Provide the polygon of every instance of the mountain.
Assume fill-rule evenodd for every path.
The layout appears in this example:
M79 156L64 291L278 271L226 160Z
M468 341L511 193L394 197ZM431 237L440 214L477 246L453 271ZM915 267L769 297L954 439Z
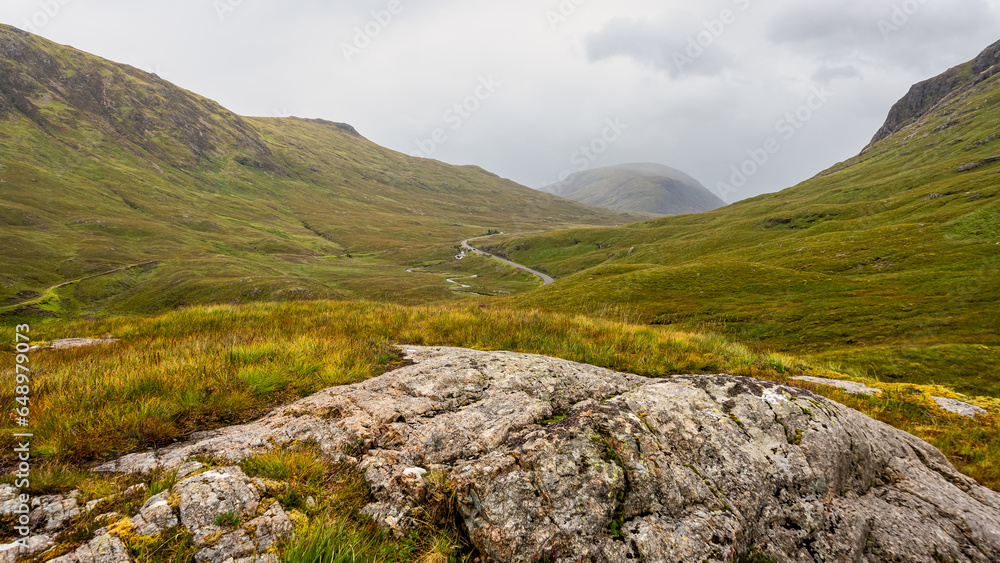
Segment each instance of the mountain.
M885 123L871 140L873 144L899 131L931 113L934 108L951 98L961 95L977 84L990 78L1000 70L1000 41L992 45L973 60L952 68L938 76L914 85L906 95L892 107Z
M666 215L677 215L706 212L727 205L695 179L674 168L652 163L641 163L614 166L578 172L571 175L563 181L541 188L542 191L594 206L610 209Z
M450 298L445 270L438 278L411 276L405 268L446 260L458 241L490 230L539 231L562 225L612 225L631 221L626 215L593 208L527 188L473 166L458 167L407 156L369 142L349 125L314 119L241 117L212 101L130 66L117 64L6 26L0 26L0 241L0 306L30 306L53 313L107 310L155 311L192 303L320 297L370 297L412 302Z
M1000 85L996 44L979 57L924 84L936 92L927 104L910 103L922 97L920 86L895 106L883 132L863 153L783 192L758 196L705 214L664 218L616 229L580 229L528 237L506 237L485 249L563 279L517 300L523 306L578 312L605 311L639 321L693 330L710 329L754 345L817 358L874 376L928 382L947 382L959 388L1000 397L1000 268ZM953 83L956 72L966 77Z

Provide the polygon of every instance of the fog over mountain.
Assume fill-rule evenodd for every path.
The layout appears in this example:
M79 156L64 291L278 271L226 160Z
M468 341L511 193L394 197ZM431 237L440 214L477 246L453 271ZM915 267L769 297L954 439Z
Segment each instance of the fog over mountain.
M638 163L586 170L572 174L564 180L544 187L543 191L590 205L617 210L668 215L676 215L707 212L721 207L726 204L695 179L677 169L653 163Z
M784 188L860 151L891 107L914 83L975 57L1000 28L1000 0L910 1L895 0L795 1L716 0L694 4L677 1L627 0L611 3L564 0L488 2L377 0L366 2L179 0L167 3L139 3L122 0L6 0L0 7L0 21L83 50L153 72L243 115L316 117L350 124L382 146L455 164L473 164L537 189L558 180L563 173L631 162L660 162L686 171L728 202ZM732 175L762 150L768 153L767 163L746 165L745 181ZM828 92L821 103L813 94Z

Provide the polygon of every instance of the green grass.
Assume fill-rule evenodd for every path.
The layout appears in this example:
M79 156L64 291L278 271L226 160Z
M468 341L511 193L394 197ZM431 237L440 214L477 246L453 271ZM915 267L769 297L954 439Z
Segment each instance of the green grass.
M619 228L593 227L623 223L623 217L539 194L481 170L406 157L370 143L335 124L308 120L240 118L211 102L135 71L32 37L18 37L26 56L10 69L24 79L16 88L31 101L51 92L54 98L0 122L0 192L0 327L30 320L35 342L67 337L118 336L113 346L32 352L33 494L81 489L85 500L104 499L100 511L134 514L148 496L172 487L177 475L97 476L82 469L94 462L182 438L193 432L243 422L322 388L362 381L398 365L398 344L439 345L539 353L658 378L681 373L729 373L782 381L793 375L849 377L886 390L879 397L851 396L825 386L805 386L931 442L963 472L1000 491L1000 332L999 161L960 173L957 167L1000 154L997 82L984 81L919 123L792 189L757 197L707 214L666 218ZM474 557L458 540L448 509L449 482L432 471L426 530L396 539L356 512L369 495L362 474L327 462L309 443L244 459L244 471L263 478L296 522L296 538L279 548L284 561L464 561ZM177 529L157 539L137 538L117 522L134 558L146 561L189 561L192 538ZM511 233L488 239L488 250L560 278L550 286L479 256L455 261L456 241L495 230ZM930 395L966 399L991 411L973 420L942 412ZM82 514L59 539L58 554L89 537L99 524ZM121 102L100 117L87 110L99 92ZM0 419L0 451L12 452L13 419ZM103 79L50 92L49 85L85 74ZM0 388L0 402L13 404L12 387ZM971 118L943 128L959 112L977 113ZM120 493L140 481L147 487L128 496ZM12 366L3 365L0 377L12 379ZM119 133L109 138L106 121Z
M343 520L330 522L321 520L310 525L288 549L283 560L287 563L385 563L413 561L419 553L385 537L385 532L370 524L366 527L356 527Z
M963 394L1000 397L1000 380L997 376L1000 371L1000 347L974 344L945 344L947 345L870 348L835 350L808 357L811 363L829 365L837 371L878 381L905 382L932 385L946 385Z
M281 547L282 560L289 563L370 562L397 562L450 560L459 561L462 554L461 544L449 522L430 521L419 531L398 538L382 529L370 519L359 514L358 510L372 498L361 471L345 464L329 462L314 444L302 444L251 456L240 463L248 475L265 479L271 493L293 517L296 525L296 534ZM432 496L434 486L428 477Z
M220 515L212 522L216 526L234 528L239 525L240 519L235 512L230 511Z
M25 97L25 106L0 120L0 149L7 158L0 169L0 244L9 251L0 256L0 313L26 305L59 284L155 259L155 267L93 278L59 289L59 303L47 296L41 310L61 316L162 311L193 304L299 299L364 298L413 303L461 298L442 280L406 275L405 270L433 260L448 260L457 241L489 231L537 231L559 226L620 223L626 220L620 213L596 209L531 190L473 166L452 166L433 160L412 158L379 146L338 125L320 120L247 118L234 115L217 104L140 71L3 27L0 34L23 50L21 59L9 61L12 95ZM506 291L519 291L532 284L505 286ZM107 123L116 127L116 135L108 134Z
M56 464L75 464L104 459L141 448L163 444L194 431L248 421L277 406L327 387L360 381L389 369L400 356L395 344L441 345L538 353L653 377L685 373L728 373L783 381L794 375L845 377L823 362L763 350L755 351L720 335L689 333L666 327L474 304L466 305L405 306L367 302L314 302L190 308L154 317L128 317L43 324L33 333L37 341L74 336L117 336L119 343L99 347L33 351L32 427L34 452ZM969 421L934 408L930 394L967 400L996 412L1000 401L986 397L965 397L941 386L868 381L888 391L884 398L843 400L869 414L926 439L943 450L965 471L991 486L1000 488L1000 426L996 413ZM301 474L305 469L282 468L262 458L256 471ZM1 423L0 448L11 451L12 419ZM0 401L13 402L13 389L0 389ZM301 506L304 498L287 497L288 506ZM830 389L819 387L816 392L831 395Z
M92 348L35 351L32 355L34 429L40 437L34 444L37 452L60 459L83 461L163 443L192 431L247 420L271 407L331 386L362 380L380 372L399 356L394 343L446 345L547 353L579 361L655 376L677 373L726 371L750 375L762 365L768 371L775 362L769 355L757 355L725 339L578 317L508 311L484 305L407 307L362 302L297 302L192 308L158 317L117 317L104 320L38 325L32 334L36 342L83 334L121 337L117 344ZM13 388L0 390L0 400L13 401Z

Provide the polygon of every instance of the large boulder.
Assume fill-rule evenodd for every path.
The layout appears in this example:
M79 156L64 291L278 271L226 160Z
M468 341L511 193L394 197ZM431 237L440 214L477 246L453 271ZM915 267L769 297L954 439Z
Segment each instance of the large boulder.
M128 456L102 469L133 472L159 466L176 467L200 454L231 460L295 440L313 439L332 457L356 461L364 471L376 500L364 510L388 527L403 532L420 516L430 470L450 482L465 531L486 560L507 562L539 559L600 562L730 561L756 551L780 562L1000 562L1000 495L959 474L940 452L921 440L798 387L739 377L716 375L650 379L542 356L443 348L406 347L409 366L359 384L329 389L272 412L260 421L202 435L192 442ZM244 510L257 500L246 497ZM189 523L182 503L181 521Z

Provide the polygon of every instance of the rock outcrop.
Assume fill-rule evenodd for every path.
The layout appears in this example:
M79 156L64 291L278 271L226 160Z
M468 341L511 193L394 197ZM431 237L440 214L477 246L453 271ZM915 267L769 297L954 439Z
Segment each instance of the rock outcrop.
M71 553L51 560L55 563L129 563L131 559L120 535L153 537L179 525L192 532L195 546L200 549L194 554L196 563L276 563L279 559L268 549L293 533L293 524L278 502L272 500L264 511L261 502L268 489L262 480L248 478L237 465L210 470L184 478L171 488L149 498L138 513L130 519L119 520L112 526L99 529L94 537ZM237 527L235 522L246 522Z
M375 500L364 510L387 527L405 532L427 490L428 472L448 478L465 531L485 561L516 562L533 560L603 562L733 561L754 552L781 562L1000 562L1000 496L957 472L941 453L923 441L793 385L720 375L650 379L542 356L454 349L408 347L405 354L414 364L358 384L329 389L276 410L258 422L203 434L192 441L158 451L129 455L100 469L107 471L144 471L157 467L191 467L190 458L206 454L228 461L295 440L313 440L332 458L357 462L364 471ZM132 522L135 528L168 526L176 518L199 538L214 539L199 552L198 561L221 561L260 554L293 529L277 502L265 508L259 485L233 467L197 473L174 485L176 512L163 494L150 499ZM254 518L245 526L218 537L218 515L229 512ZM118 556L121 550L113 537L101 536L80 548ZM84 552L65 561L83 561Z
M1000 69L1000 41L986 49L972 61L952 68L938 76L915 84L903 98L893 105L885 122L870 142L869 147L879 141L899 131L930 113L941 102L964 91L970 86L994 76Z
M803 376L790 378L793 380L829 386L838 388L850 394L863 395L877 395L882 393L883 389L872 388L860 382ZM933 396L929 396L942 410L970 418L987 414L986 409L955 399Z

